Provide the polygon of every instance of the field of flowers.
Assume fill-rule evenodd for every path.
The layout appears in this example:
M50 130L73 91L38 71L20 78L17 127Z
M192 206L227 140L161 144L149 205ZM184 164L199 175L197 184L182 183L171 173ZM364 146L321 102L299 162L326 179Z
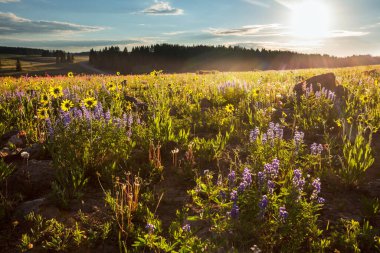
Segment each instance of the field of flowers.
M294 85L310 77L331 71L321 69L293 71L167 75L156 71L148 75L128 76L86 76L36 77L0 78L0 134L1 138L0 181L1 186L0 219L0 251L5 252L285 252L380 252L380 78L378 72L359 67L333 70L339 84L345 88L344 96L339 97L331 90L324 88L317 90L307 87L304 94L297 97L293 90Z

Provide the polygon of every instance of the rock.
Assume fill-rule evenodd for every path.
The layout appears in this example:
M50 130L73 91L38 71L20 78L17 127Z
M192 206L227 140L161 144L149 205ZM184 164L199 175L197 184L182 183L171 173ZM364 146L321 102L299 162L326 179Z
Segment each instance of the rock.
M42 144L38 143L31 144L33 145L22 150L29 153L30 155L29 159L37 159L35 160L44 159L46 157L46 153L44 148Z
M16 218L20 218L19 219L24 217L28 214L32 212L36 213L40 213L41 206L44 204L45 200L45 198L38 198L38 199L27 201L19 205L16 209L14 214Z
M1 147L7 146L8 147L13 148L11 147L23 148L25 147L27 142L26 139L26 134L24 131L12 130L2 135L0 143Z
M306 89L311 86L314 92L317 91L321 90L323 88L335 92L339 91L339 95L343 92L344 88L343 87L339 88L337 88L335 75L332 73L326 73L328 74L324 74L312 77L306 80L295 85L293 89L295 93L296 91L297 99L300 99L301 95L305 94L306 93Z
M4 148L0 150L0 158L3 158L5 162L9 163L10 162L15 161L15 160L20 158L20 154L22 150L21 148L17 148L13 150L9 149L8 147L4 147Z
M128 101L134 104L136 108L140 110L145 111L148 109L148 105L144 102L143 102L140 100L136 98L131 96L125 95L124 97L126 101Z
M51 161L41 160L28 160L28 167L25 160L19 165L14 173L9 177L8 182L8 187L11 192L18 192L30 199L49 193L51 188L51 184L54 180L56 171L53 167Z
M13 136L18 134L19 132L19 130L12 130L8 132L7 132L0 137L0 147L1 147L5 146L8 142L9 139Z

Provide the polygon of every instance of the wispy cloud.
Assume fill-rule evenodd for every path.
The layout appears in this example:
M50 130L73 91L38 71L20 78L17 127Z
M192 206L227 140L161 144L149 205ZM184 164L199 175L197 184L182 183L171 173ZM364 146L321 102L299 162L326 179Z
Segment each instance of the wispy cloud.
M174 31L172 32L167 32L163 33L163 35L167 35L172 36L184 34L188 32L189 31Z
M149 7L143 10L142 13L149 15L182 15L184 12L184 10L182 9L172 7L169 2L161 1L155 1L155 3Z
M209 33L215 36L276 36L283 35L282 31L281 33L282 26L278 24L266 24L262 25L251 25L243 26L240 28L227 29L225 28L211 28L207 30L203 31L207 33Z
M328 36L329 38L333 38L350 37L358 37L365 36L369 34L369 32L354 31L342 30L334 30L330 32Z
M0 35L29 34L50 34L66 32L70 33L81 32L90 32L99 31L105 29L102 27L81 25L72 23L64 22L52 21L36 20L32 20L16 16L15 14L11 13L6 13L0 12Z
M266 8L269 8L270 6L267 2L266 4L263 0L259 1L261 0L243 0L243 1L248 3L254 5Z
M9 3L16 2L20 2L20 0L0 0L0 3Z

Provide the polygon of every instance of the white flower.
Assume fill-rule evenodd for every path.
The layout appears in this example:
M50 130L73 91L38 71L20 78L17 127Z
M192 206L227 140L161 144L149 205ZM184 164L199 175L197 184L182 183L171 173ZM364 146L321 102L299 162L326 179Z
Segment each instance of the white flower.
M28 152L24 151L22 152L21 153L21 157L24 159L29 159L30 155Z

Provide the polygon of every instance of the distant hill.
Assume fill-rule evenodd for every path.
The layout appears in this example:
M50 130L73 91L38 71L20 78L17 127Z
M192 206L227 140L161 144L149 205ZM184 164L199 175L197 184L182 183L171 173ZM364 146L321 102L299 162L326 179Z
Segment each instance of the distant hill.
M274 50L258 49L249 49L240 47L210 46L201 45L195 46L187 46L167 44L155 44L157 45L133 47L130 52L126 48L122 50L118 47L111 47L98 51L91 50L89 56L90 64L98 68L127 73L146 73L155 70L162 70L167 73L194 72L200 70L239 71L264 70L278 70L312 68L326 68L343 67L380 64L380 57L373 57L370 55L360 55L348 57L337 57L328 55L312 54L304 54L295 52Z

